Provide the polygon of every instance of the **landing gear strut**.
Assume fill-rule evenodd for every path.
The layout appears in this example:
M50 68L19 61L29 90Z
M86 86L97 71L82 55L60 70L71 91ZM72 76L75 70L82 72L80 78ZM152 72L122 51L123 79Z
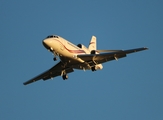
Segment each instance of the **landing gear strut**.
M54 54L54 56L53 60L56 61L57 59L56 55L57 57L57 55L51 46L48 50Z
M57 56L58 54L54 52L56 51L53 51L54 56L53 60L56 61L57 60Z

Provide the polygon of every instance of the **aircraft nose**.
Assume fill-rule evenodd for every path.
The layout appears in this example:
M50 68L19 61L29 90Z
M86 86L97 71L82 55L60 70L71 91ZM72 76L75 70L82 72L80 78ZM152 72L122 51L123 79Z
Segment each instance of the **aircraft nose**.
M51 41L52 40L45 40L47 39L43 40L42 42L44 46L44 47L48 49L50 45Z

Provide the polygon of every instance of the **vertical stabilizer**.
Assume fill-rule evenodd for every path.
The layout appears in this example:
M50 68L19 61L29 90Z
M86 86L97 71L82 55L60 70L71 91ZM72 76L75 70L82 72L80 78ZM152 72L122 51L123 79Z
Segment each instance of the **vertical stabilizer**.
M96 53L97 47L96 37L94 36L92 36L91 41L90 41L88 49L89 49L91 55L92 54L99 54L97 51ZM104 67L103 66L102 64L97 64L96 61L93 60L94 64L95 64L94 67L90 68L92 69L92 71L100 70Z
M89 44L89 48L88 48L90 51L98 49L97 48L96 41L96 37L94 36L93 35Z

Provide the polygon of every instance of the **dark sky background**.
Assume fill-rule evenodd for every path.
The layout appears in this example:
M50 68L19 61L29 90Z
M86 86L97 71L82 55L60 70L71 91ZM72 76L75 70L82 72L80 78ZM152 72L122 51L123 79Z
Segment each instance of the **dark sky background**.
M135 1L125 0L88 0L45 0L26 1L18 0L2 0L0 6L0 74L0 119L5 120L18 119L29 120L33 119L46 120L64 120L106 120L110 119L115 120L163 120L163 66L162 62L163 58L162 52L163 44L163 0L139 0ZM81 43L87 46L93 34L97 37L98 49L129 49L148 46L149 50L129 55L125 58L103 64L103 70L94 72L90 71L81 71L77 70L73 73L69 74L69 80L63 81L61 77L56 77L55 79L44 82L42 80L27 86L22 85L24 82L41 73L58 63L53 61L53 55L45 49L41 41L50 34L56 34L66 39L75 44Z

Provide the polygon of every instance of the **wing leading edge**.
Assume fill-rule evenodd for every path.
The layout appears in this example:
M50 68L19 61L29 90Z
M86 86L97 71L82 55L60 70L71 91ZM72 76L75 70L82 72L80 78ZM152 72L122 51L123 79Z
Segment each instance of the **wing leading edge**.
M63 63L61 62L60 62L54 66L50 69L35 77L23 83L25 85L35 82L42 79L45 80L49 80L47 79L53 78L57 76L60 76L61 75L63 70L65 70L66 73L69 73L75 71L71 68L68 68L64 67Z
M99 51L104 51L104 53L96 54L91 54L79 55L76 57L80 58L90 64L94 63L99 64L109 61L114 60L116 60L120 58L126 57L126 54L128 54L141 51L149 49L144 47L143 48L139 48L126 50L101 50ZM106 52L108 51L113 51L111 52Z

